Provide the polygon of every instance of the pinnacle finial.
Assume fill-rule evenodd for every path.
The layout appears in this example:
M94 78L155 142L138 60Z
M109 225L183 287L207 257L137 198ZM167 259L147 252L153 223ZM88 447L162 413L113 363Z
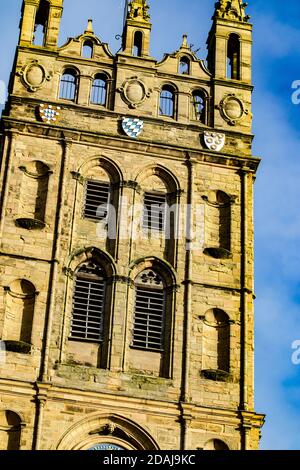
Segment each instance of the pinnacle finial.
M221 18L238 21L247 22L251 17L245 14L245 9L249 3L245 3L241 0L219 0L215 5L215 13L214 18Z
M94 34L93 25L93 21L94 20L90 19L88 21L87 29L85 30L85 34Z
M187 40L187 36L188 38L187 34L184 34L182 38L182 41L181 48L189 48Z

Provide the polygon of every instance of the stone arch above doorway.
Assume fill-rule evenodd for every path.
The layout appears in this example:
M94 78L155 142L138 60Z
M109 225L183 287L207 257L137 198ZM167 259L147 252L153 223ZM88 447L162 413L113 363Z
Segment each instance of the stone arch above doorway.
M91 415L74 424L71 428L67 430L60 440L56 447L57 450L108 450L106 446L117 447L121 450L158 450L159 448L155 440L151 437L149 433L137 424L127 418L121 417L117 415Z

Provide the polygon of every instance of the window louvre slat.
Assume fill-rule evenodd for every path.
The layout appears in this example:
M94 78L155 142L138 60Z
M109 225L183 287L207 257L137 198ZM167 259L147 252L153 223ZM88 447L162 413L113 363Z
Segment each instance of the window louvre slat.
M166 195L164 194L145 193L144 198L144 203L143 220L142 222L143 228L158 231L162 231L165 229L166 213Z
M133 340L133 346L140 347L144 349L152 349L162 351L163 347L164 312L165 310L165 293L164 289L146 288L137 286L136 289L135 312Z
M70 337L74 339L100 341L102 340L104 308L105 282L102 275L98 274L100 269L94 265L92 269L82 268L78 273L75 282L75 286L73 298L73 307Z
M109 204L110 194L110 184L103 182L91 180L87 180L86 183L85 199L84 210L84 217L99 220L104 220L107 216Z

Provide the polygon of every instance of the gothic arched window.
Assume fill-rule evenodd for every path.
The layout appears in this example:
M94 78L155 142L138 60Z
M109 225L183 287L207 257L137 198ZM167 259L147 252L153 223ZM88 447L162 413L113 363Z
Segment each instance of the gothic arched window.
M240 80L240 39L238 35L234 34L230 34L228 41L227 50L227 78L231 79Z
M95 262L92 260L81 265L76 273L75 282L75 286L73 298L73 303L71 327L70 338L82 341L87 340L100 343L103 339L104 313L106 281L106 275L103 269Z
M205 99L205 95L203 91L199 90L197 90L193 92L192 97L192 119L205 123L206 113Z
M60 91L59 98L62 99L73 101L75 101L76 97L77 87L77 75L74 69L69 68L65 70L61 78L60 85Z
M134 320L133 339L132 346L138 348L149 350L160 351L164 351L164 336L165 324L166 302L166 286L164 281L160 275L152 269L148 269L139 274L135 281L135 305Z
M173 87L172 87L168 85L164 85L162 89L160 96L160 101L159 114L163 116L174 117L175 111L175 93Z
M107 91L107 79L106 75L102 74L97 74L94 80L92 85L90 102L93 104L105 106L106 105Z

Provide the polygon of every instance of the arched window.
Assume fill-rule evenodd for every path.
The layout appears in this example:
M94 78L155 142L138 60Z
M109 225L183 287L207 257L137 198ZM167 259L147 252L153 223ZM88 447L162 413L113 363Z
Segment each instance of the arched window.
M33 40L33 44L39 46L44 46L45 41L45 37L49 15L49 1L45 0L41 0L36 14L34 31Z
M14 412L9 410L0 411L0 450L5 450L14 451L20 449L21 433L21 420L19 416Z
M182 74L188 75L190 72L190 62L188 58L186 57L181 57L179 64L179 73Z
M93 42L89 40L88 40L84 42L82 49L82 57L89 59L91 59L93 56Z
M134 35L133 51L132 54L137 57L141 57L142 55L142 50L143 36L142 32L138 31L136 31Z
M203 370L220 371L229 373L230 369L230 324L228 315L222 310L215 308L208 311L205 316L203 334Z
M205 96L205 94L200 90L201 91L198 90L193 92L192 97L192 119L205 123L206 117Z
M92 260L81 265L76 273L71 326L70 338L82 341L86 340L100 343L103 339L104 309L105 301L106 275L102 268Z
M240 40L239 36L235 34L231 34L228 39L227 52L227 78L231 79L240 80Z
M94 80L92 85L90 102L93 104L105 106L106 105L107 89L107 77L103 74L97 74Z
M23 172L21 187L21 192L19 200L19 216L17 220L17 225L26 228L43 228L45 225L46 212L48 195L49 177L51 173L49 167L41 161L34 161L26 163L26 167L22 165L20 168Z
M166 286L164 281L160 275L152 269L148 269L139 274L135 281L135 303L134 322L133 339L132 346L138 348L155 351L164 351L164 339L166 300Z
M175 107L175 95L174 90L171 86L165 85L162 89L160 96L160 101L159 114L163 116L165 116L174 117Z
M75 101L76 97L77 85L77 76L75 70L71 69L66 69L61 78L60 85L60 93L59 95L60 99L70 100L71 101Z
M206 247L204 251L207 254L216 258L226 258L231 257L231 222L232 198L224 192L219 190L217 191L210 191L208 197L204 197L207 203L205 208L206 216L211 223L205 227L205 243Z
M37 295L35 287L30 281L24 279L20 279L11 283L7 290L6 306L5 313L2 340L20 342L31 344L32 340L32 330L35 306L36 295Z

